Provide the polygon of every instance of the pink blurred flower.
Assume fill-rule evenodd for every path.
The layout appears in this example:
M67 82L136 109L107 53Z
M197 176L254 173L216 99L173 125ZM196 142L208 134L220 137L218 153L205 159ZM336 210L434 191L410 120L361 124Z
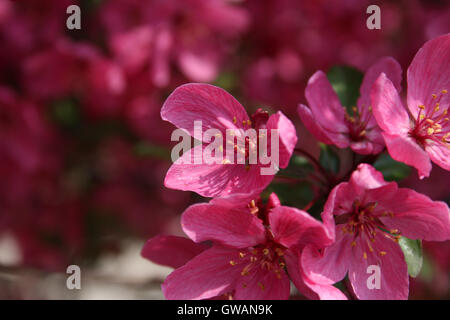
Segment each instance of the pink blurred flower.
M135 153L132 145L119 138L113 138L103 141L103 145L99 147L94 166L97 173L99 182L90 198L94 207L105 217L114 218L113 221L120 221L127 231L131 231L135 234L146 237L152 236L156 234L169 231L169 225L172 219L178 218L179 212L189 204L189 195L172 190L161 188L168 165L166 161L147 156L140 156Z
M381 73L386 72L395 84L397 89L400 89L401 79L401 68L394 59L388 57L380 60L366 71L360 90L360 96L357 103L357 107L353 107L353 115L350 115L345 111L325 74L321 71L316 72L309 80L305 92L310 108L302 104L299 105L297 111L303 123L307 129L311 131L318 140L327 144L333 144L341 148L350 147L354 152L362 154L376 154L382 151L384 147L384 142L379 128L375 120L372 116L370 101L370 91L374 82Z
M332 243L332 239L327 233L323 225L305 212L294 208L280 206L279 201L275 194L271 194L267 206L263 206L260 201L249 201L249 195L238 194L233 196L213 199L209 203L195 204L188 208L182 215L182 227L186 234L196 243L212 240L213 246L207 249L196 247L188 242L179 247L172 244L173 240L162 244L160 240L150 240L143 249L143 255L153 261L166 264L170 263L178 268L168 276L162 286L163 291L167 299L206 299L222 296L237 299L288 299L290 292L290 280L307 296L315 298L332 299L332 298L345 299L344 295L337 289L331 286L323 286L320 295L310 295L309 283L305 283L298 265L300 251L306 243L321 248ZM193 258L185 263L189 255Z
M430 160L445 169L450 171L450 134L449 130L450 126L448 113L450 97L447 93L450 87L450 33L426 42L417 53L408 69L407 79L408 83L407 102L408 109L403 106L397 90L385 74L381 74L373 87L372 96L373 113L381 129L388 150L393 159L403 162L418 169L419 178L428 177L432 168Z
M161 118L184 130L194 138L194 121L202 120L203 132L210 128L220 130L223 137L226 137L226 129L239 130L246 130L253 127L257 130L265 128L269 136L271 129L279 129L279 168L285 168L288 164L297 140L295 128L289 119L284 116L280 111L269 117L268 114L259 110L250 119L242 105L223 89L208 84L187 84L177 88L167 99L161 110ZM262 175L260 171L262 167L268 167L259 163L255 164L238 164L233 161L216 164L195 164L185 158L193 159L196 154L195 148L202 148L202 155L205 145L199 145L186 152L173 164L167 173L165 180L165 186L169 188L194 191L205 197L211 197L233 193L246 193L250 192L259 193L272 181L274 175Z
M339 184L332 191L325 205L322 218L329 233L335 233L337 241L322 252L313 247L305 247L301 259L301 264L307 277L315 282L329 285L343 279L347 272L353 292L360 299L408 299L408 273L403 254L397 242L400 235L413 239L423 239L429 241L442 241L450 239L450 211L445 203L431 200L427 197L409 189L399 188L395 182L388 183L384 181L382 174L367 164L361 164L351 177L350 181ZM381 272L380 289L369 289L367 285L368 274L366 269L371 265L379 266Z
M213 80L217 77L219 67L225 60L236 37L246 29L248 22L247 14L243 9L221 0L180 0L160 1L156 0L147 2L115 0L109 2L102 9L101 19L110 33L110 46L117 60L131 73L144 68L148 71L149 77L157 87L163 87L168 85L171 78L171 71L170 64L175 62L186 77L194 81L208 82Z

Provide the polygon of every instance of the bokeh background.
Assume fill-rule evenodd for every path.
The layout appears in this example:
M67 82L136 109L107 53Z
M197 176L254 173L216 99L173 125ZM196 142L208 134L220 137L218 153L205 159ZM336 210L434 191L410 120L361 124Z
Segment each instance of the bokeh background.
M314 154L318 153L317 141L302 127L295 110L298 102L305 102L304 91L308 78L319 69L326 71L337 65L347 65L363 71L382 56L392 56L400 62L405 72L414 55L425 41L450 31L450 3L444 0L367 1L363 0L4 0L0 0L0 299L162 299L159 285L170 270L154 265L140 257L140 250L146 239L158 234L182 234L178 218L187 205L203 200L195 194L165 189L163 180L170 163L170 135L173 127L160 119L159 112L164 100L178 85L189 82L208 82L230 91L250 112L261 106L269 111L282 110L297 125L300 145ZM449 299L450 242L424 243L425 257L422 273L411 283L411 298ZM429 179L420 182L415 171L401 183L438 200L450 200L449 173L435 166ZM311 195L307 184L295 187L296 195L283 195L287 188L277 190L283 199L298 206L308 205ZM66 287L66 267L72 264L80 265L82 272L82 290L69 291ZM381 7L381 30L368 30L366 8L373 3ZM81 30L68 30L66 7L76 3L81 9Z

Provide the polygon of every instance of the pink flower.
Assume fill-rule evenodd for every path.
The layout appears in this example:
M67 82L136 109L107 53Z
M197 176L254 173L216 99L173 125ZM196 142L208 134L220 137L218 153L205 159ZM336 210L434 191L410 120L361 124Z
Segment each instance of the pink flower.
M375 83L372 93L372 102L374 115L381 129L388 150L393 159L403 162L416 168L421 179L429 176L432 166L430 160L445 169L450 170L450 137L449 106L449 96L447 92L450 86L450 33L427 42L417 53L408 69L407 80L408 84L407 101L407 110L403 105L396 89L386 75L381 74Z
M102 7L100 19L110 34L109 39L109 45L114 55L129 73L145 69L155 86L164 87L168 85L174 76L171 71L171 65L176 65L185 76L194 81L213 81L217 76L226 58L233 50L234 44L241 33L246 30L249 18L246 11L239 7L222 0L194 0L148 1L112 0Z
M177 88L167 99L161 110L161 118L184 130L194 137L194 121L202 120L203 132L209 129L218 129L225 138L227 129L238 130L257 129L267 129L268 136L272 129L278 129L279 141L279 168L285 168L288 164L297 140L295 128L289 119L283 115L280 111L269 117L267 113L259 110L250 119L242 105L223 89L208 84L187 84ZM193 164L185 158L193 159L196 154L195 148L202 148L202 154L206 146L200 145L183 154L171 167L167 173L165 180L165 186L169 188L194 191L203 196L208 197L236 193L261 192L271 181L274 175L261 175L260 169L265 166L259 163L253 164L239 164L226 158L222 164ZM266 141L270 142L271 138L269 136Z
M408 276L407 265L400 247L397 242L401 235L411 239L421 239L429 241L442 241L450 239L450 214L448 206L444 202L433 201L427 197L409 189L399 188L395 182L386 183L381 174L368 164L361 164L351 177L350 181L342 183L335 187L329 196L322 214L322 219L329 233L335 233L336 242L321 252L314 247L306 246L302 254L301 261L306 277L317 283L329 285L342 280L347 273L354 294L360 299L406 299L408 295ZM372 265L380 267L380 289L369 289L367 284L369 275L367 269Z
M237 299L288 299L290 292L290 278L298 289L308 297L330 299L334 298L345 299L344 295L333 286L322 286L320 291L312 282L305 283L299 267L299 251L307 244L319 247L331 244L333 240L326 231L324 226L305 212L294 208L280 206L279 201L275 194L271 195L267 206L262 206L260 200L248 202L248 195L239 194L226 198L216 198L207 203L191 205L182 215L182 226L185 233L196 243L212 240L213 246L207 249L195 247L184 239L180 246L168 239L164 245L160 239L147 243L143 250L143 255L158 263L171 264L179 267L168 276L162 286L163 292L167 299L206 299L221 296ZM311 286L320 294L311 294ZM187 262L183 263L189 255L194 257Z
M357 103L357 107L353 107L353 115L349 115L342 106L338 98L326 76L322 71L317 71L309 80L305 92L310 108L300 104L297 110L300 117L306 128L312 132L319 141L328 144L333 144L340 148L345 148L350 147L354 152L362 154L378 154L384 147L384 143L378 126L372 115L370 103L370 91L374 82L379 75L383 72L387 73L395 83L397 89L400 89L401 77L401 68L395 60L389 57L380 60L366 71L360 90L361 95Z

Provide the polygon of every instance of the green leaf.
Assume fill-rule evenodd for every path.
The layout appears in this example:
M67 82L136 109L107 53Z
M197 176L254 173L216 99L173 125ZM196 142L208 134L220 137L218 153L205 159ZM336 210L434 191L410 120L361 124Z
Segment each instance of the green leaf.
M340 166L340 161L339 157L335 151L329 146L325 144L321 143L320 144L320 150L319 161L322 166L327 170L336 174L339 172Z
M351 108L356 105L357 100L360 94L359 90L362 82L363 77L363 73L356 69L348 66L336 66L331 68L327 74L328 79L330 82L334 90L337 94L342 105L346 107L348 113L352 114L353 112Z
M408 266L408 272L410 276L414 278L418 276L422 268L423 262L423 253L421 240L414 240L403 237L400 237L399 244L404 254L406 262Z
M141 157L151 157L158 158L166 160L170 160L170 154L168 149L142 141L140 141L134 146L134 150L135 154Z
M77 101L71 97L66 99L60 100L54 103L51 111L53 120L65 129L72 129L79 125L81 120L81 116Z
M374 167L383 174L385 181L400 181L409 176L411 168L403 163L394 160L386 153L380 155L374 164Z

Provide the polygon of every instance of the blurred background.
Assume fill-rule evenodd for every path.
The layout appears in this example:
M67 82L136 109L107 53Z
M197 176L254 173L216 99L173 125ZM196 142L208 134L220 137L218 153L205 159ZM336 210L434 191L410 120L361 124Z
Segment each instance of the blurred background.
M381 1L346 0L0 0L0 299L163 299L159 285L171 269L154 265L140 257L140 250L147 239L158 234L182 234L178 218L187 205L203 200L193 193L170 190L163 187L163 180L170 163L170 135L173 127L160 119L159 112L165 99L178 85L189 82L205 82L217 85L232 93L250 112L261 106L269 111L282 110L297 126L300 146L318 155L317 142L302 126L296 113L297 103L305 102L304 91L308 78L319 69L326 71L336 65L347 65L363 71L382 56L392 56L400 62L405 72L414 55L425 41L450 31L450 3L444 0L421 1L415 0ZM449 299L450 242L424 244L424 268L411 285L411 299ZM400 183L439 200L450 200L449 173L435 166L429 179L420 182L415 171ZM280 187L277 191L286 204L303 207L312 200L310 185L295 185L295 195ZM82 290L66 289L66 267L72 264L80 265L82 272ZM67 7L73 3L81 7L81 30L66 29ZM368 30L366 9L371 3L381 7L381 30Z

